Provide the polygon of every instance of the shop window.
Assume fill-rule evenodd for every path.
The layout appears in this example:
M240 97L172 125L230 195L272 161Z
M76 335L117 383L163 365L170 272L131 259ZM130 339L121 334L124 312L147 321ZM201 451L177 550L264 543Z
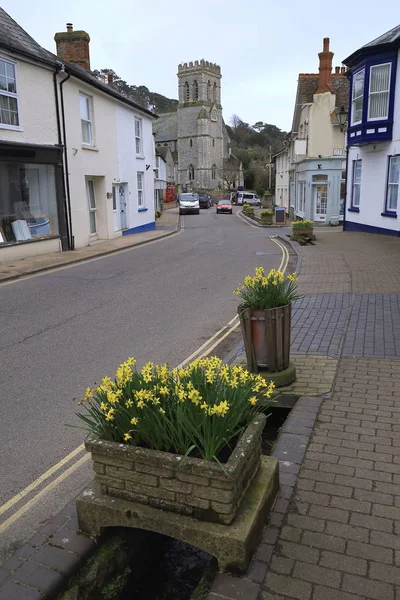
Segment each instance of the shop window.
M18 102L16 82L16 73L15 64L0 58L0 126L4 128L12 128L19 127Z
M12 163L0 162L0 243L15 243L58 235L58 220L55 175L55 165Z

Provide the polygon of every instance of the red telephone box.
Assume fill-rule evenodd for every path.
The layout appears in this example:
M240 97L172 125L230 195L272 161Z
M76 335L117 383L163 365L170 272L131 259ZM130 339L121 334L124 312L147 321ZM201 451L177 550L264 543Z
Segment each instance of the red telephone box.
M167 185L166 194L166 202L174 202L175 200L175 186L173 185Z

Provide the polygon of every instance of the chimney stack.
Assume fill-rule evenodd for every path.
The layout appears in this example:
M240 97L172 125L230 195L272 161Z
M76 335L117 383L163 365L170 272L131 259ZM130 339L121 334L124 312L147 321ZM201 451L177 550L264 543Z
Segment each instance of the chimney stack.
M84 31L73 31L73 26L71 22L66 24L67 31L56 33L54 37L56 44L56 50L58 58L62 61L75 64L83 68L88 71L90 71L90 59L89 48L90 36Z
M110 70L107 75L107 82L109 86L113 86L114 81L113 78L113 74Z
M315 93L317 94L320 93L331 92L331 82L332 64L332 60L334 55L329 49L329 38L323 38L323 51L319 53L319 80L318 87Z

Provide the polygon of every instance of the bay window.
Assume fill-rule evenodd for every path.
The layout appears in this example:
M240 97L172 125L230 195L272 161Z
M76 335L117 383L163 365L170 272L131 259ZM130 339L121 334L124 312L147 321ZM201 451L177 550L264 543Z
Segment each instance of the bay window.
M365 73L365 69L363 69L354 74L353 78L352 91L352 98L351 121L351 125L355 125L361 123L362 119L363 111L364 87Z
M400 177L400 155L389 157L389 166L387 187L386 202L386 210L389 212L397 212L398 201L399 199Z
M391 73L391 63L371 66L370 71L369 93L368 114L368 120L383 120L388 118L389 102L390 77Z

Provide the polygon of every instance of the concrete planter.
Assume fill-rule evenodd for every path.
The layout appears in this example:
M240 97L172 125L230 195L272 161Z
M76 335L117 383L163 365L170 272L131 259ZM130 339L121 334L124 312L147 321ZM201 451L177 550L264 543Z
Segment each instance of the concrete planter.
M292 227L292 231L291 238L292 240L297 241L304 239L304 238L308 239L315 240L315 236L313 231L313 227Z
M182 461L182 457L174 454L96 439L88 440L85 444L87 450L91 452L95 477L103 495L118 498L193 517L200 520L228 525L233 521L242 502L260 467L261 449L261 437L265 422L265 417L259 414L243 433L229 459L224 465L225 471L215 462L188 457Z

